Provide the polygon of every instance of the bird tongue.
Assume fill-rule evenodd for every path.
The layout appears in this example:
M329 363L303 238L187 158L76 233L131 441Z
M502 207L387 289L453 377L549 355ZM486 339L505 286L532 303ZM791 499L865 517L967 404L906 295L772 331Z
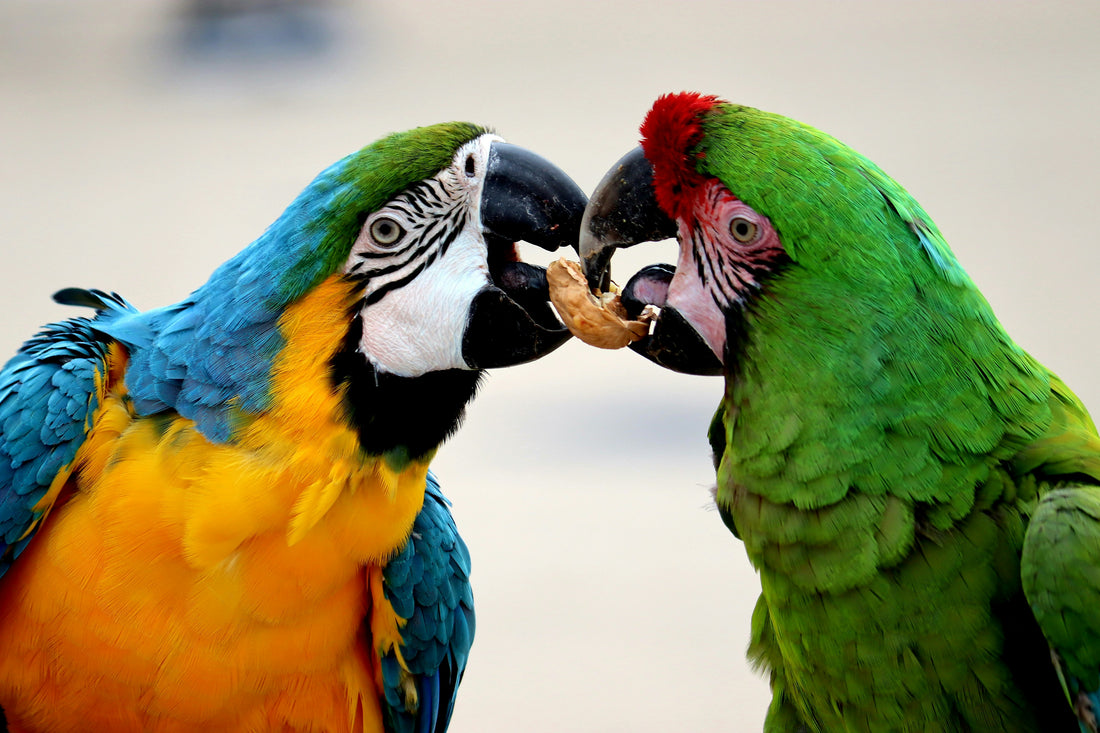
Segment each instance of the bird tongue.
M549 299L548 286L545 269L539 266L517 261L505 262L494 275L494 283L514 297L529 293L539 296L544 301Z
M550 306L549 289L545 268L519 261L503 262L499 267L493 269L492 276L494 284L528 313L536 323L545 328L559 329L564 327Z
M662 308L667 301L669 286L676 269L670 264L654 264L646 267L636 273L630 278L620 294L621 301L630 318L637 319L647 303Z

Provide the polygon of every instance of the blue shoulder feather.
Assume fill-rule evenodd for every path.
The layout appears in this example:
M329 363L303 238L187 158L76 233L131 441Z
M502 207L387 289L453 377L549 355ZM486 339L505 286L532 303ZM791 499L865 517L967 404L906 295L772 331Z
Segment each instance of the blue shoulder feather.
M131 358L127 373L127 387L140 416L171 410L194 421L201 432L212 442L228 442L232 439L233 416L229 405L246 413L258 413L270 408L270 366L285 344L277 322L287 306L326 275L324 258L316 256L329 222L358 196L354 182L345 175L351 156L325 169L260 237L214 271L209 280L180 303L140 313L117 314L100 322L100 328L129 349ZM288 282L286 273L298 273L298 278Z
M428 473L424 506L414 523L410 540L398 555L387 564L383 572L385 595L397 614L408 621L402 631L402 655L416 681L419 704L416 711L407 710L400 683L401 669L395 655L391 653L381 658L386 695L384 705L389 733L443 733L449 724L459 683L465 668L475 629L472 589L469 581L470 556L450 514L449 505L433 475Z
M72 462L89 426L88 422L98 405L95 384L96 374L105 372L109 339L98 330L95 319L76 318L49 325L23 345L20 350L0 371L0 577L4 574L31 538L23 536L42 512L33 510L60 471ZM119 296L100 291L68 289L55 295L58 302L95 307L101 314L134 310Z

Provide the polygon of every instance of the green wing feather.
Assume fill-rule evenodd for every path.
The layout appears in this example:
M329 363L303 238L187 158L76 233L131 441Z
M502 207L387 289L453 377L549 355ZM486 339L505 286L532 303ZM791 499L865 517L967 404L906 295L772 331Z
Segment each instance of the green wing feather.
M1070 486L1050 491L1044 495L1031 520L1024 544L1021 569L1024 590L1038 623L1060 663L1062 682L1068 698L1076 706L1079 697L1096 699L1100 681L1100 533L1100 491L1095 487ZM1094 718L1091 730L1096 730Z
M1100 712L1100 486L1100 443L1090 417L1065 385L1055 381L1056 410L1051 432L1022 451L1016 460L1020 468L1063 479L1062 484L1043 495L1029 523L1021 559L1022 587L1037 621L1052 650L1064 692L1079 717L1082 732L1097 733L1097 716Z

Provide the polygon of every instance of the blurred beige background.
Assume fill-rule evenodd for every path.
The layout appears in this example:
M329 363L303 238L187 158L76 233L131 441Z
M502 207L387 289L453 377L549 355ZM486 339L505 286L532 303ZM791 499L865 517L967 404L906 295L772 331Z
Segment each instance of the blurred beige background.
M568 0L537 4L475 0L313 5L299 20L303 36L265 46L263 30L234 27L222 41L200 32L177 3L70 0L6 0L0 10L0 350L9 354L42 323L74 314L49 302L50 293L69 284L115 289L143 308L176 301L260 232L322 167L385 133L448 119L477 120L554 160L590 191L608 166L634 144L642 116L659 92L696 89L799 118L834 134L878 162L923 202L1015 338L1064 377L1093 409L1100 410L1098 297L1093 282L1100 259L1096 221L1100 191L1100 4L1093 2L684 2L662 4ZM704 432L721 394L720 381L665 373L632 354L598 352L573 342L537 364L492 373L459 435L441 449L435 465L473 555L478 620L477 639L454 719L454 731L759 731L768 701L767 685L743 659L758 582L740 547L708 505L713 476ZM616 262L620 276L673 255L668 243L625 252Z

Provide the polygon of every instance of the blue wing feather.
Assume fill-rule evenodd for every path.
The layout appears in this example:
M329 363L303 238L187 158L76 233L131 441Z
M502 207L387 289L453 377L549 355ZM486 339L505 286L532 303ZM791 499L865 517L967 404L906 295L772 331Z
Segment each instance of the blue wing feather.
M59 472L73 460L86 432L88 420L97 407L96 374L105 372L108 346L112 340L98 331L96 319L77 318L51 324L25 343L18 353L0 371L0 576L4 575L31 537L20 540L41 512L33 511ZM133 307L117 295L95 290L67 289L54 296L59 302L96 308L100 314L131 311Z
M122 344L131 352L125 382L136 413L146 416L171 410L194 421L201 432L214 443L231 441L235 410L254 414L270 407L270 365L284 345L277 321L288 305L331 272L331 263L314 255L330 228L318 226L316 222L330 222L337 210L343 210L360 195L359 182L346 174L348 166L358 165L359 157L349 156L321 172L270 227L250 245L215 270L207 282L177 304L138 313L118 297L98 291L70 289L59 292L54 299L67 304L93 307L103 312L96 322L96 329Z
M408 620L402 631L403 644L401 652L416 681L419 703L415 711L407 710L400 683L401 669L395 655L389 653L382 660L388 730L392 733L443 733L449 724L458 687L467 662L475 627L469 553L457 530L444 496L434 476L428 473L424 506L415 520L410 540L398 555L389 562L383 571L384 591L396 614Z
M28 341L0 372L0 577L30 540L22 537L37 517L33 507L44 497L58 471L73 461L97 405L96 372L105 373L110 343L118 341L131 350L126 383L138 413L151 414L170 409L189 413L211 439L227 439L229 430L224 405L231 396L241 394L253 409L268 398L256 364L269 361L280 342L268 315L252 313L237 326L251 337L249 358L203 323L211 313L192 298L174 306L141 313L113 293L69 289L54 296L59 302L97 308L96 319L78 318L50 325ZM424 505L414 524L410 542L383 568L384 593L398 615L408 620L402 631L402 656L415 681L419 699L413 710L406 707L400 662L392 652L381 659L387 728L394 733L443 733L448 726L475 630L469 556L434 475L427 474ZM206 350L201 360L188 353L197 347Z

